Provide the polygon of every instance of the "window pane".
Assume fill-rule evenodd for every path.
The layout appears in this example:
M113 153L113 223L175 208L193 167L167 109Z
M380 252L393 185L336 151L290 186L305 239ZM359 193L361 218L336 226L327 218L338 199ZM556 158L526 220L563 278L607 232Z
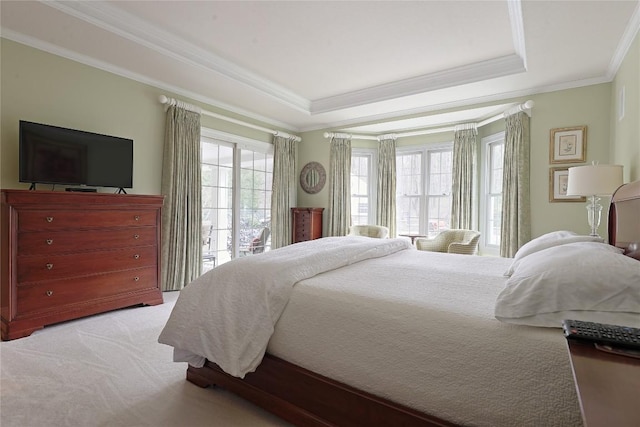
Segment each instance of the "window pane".
M351 173L350 178L351 200L351 223L354 225L365 224L369 224L370 208L370 196L369 192L370 184L371 164L372 156L368 154L354 153L351 159Z
M503 173L504 140L498 140L488 144L487 149L487 164L488 174L485 178L486 185L485 196L486 205L485 216L486 216L484 233L486 246L500 246L501 222L501 213Z
M201 141L202 176L203 272L228 261L233 257L234 235L240 236L235 247L246 248L249 255L270 249L270 242L267 238L264 244L260 244L260 237L271 233L263 233L264 229L269 227L273 156L249 150L238 150L240 161L240 180L238 189L239 211L234 213L233 204L234 148L227 144L208 141ZM238 217L239 231L232 230L234 214Z

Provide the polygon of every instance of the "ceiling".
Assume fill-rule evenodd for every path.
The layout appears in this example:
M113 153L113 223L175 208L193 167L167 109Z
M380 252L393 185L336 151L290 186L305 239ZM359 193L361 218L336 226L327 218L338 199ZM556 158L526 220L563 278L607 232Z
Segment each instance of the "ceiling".
M351 130L379 133L485 119L506 105L503 100L537 93L611 81L640 25L640 1L561 1L505 0L497 1L42 1L1 1L1 36L172 92L295 132L319 129ZM497 104L492 108L464 108L481 103ZM464 109L457 114L440 114L441 110ZM409 115L413 120L394 120Z

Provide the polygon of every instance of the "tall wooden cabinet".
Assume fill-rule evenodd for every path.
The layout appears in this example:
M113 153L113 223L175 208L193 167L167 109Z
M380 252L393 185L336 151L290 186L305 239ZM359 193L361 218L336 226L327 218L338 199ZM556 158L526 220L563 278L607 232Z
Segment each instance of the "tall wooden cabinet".
M323 234L322 230L323 226L323 208L295 207L297 208L291 208L292 214L292 243L294 243L321 238Z
M1 253L0 294L1 338L7 340L23 337L47 325L119 308L140 304L156 305L163 302L160 286L160 226L163 197L157 196L14 190L1 190Z

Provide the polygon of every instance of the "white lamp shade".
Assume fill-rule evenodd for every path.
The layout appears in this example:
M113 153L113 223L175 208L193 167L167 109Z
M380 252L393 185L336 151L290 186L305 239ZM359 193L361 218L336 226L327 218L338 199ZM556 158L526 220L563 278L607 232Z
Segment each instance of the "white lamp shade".
M584 166L572 167L568 169L568 174L567 195L576 196L610 196L623 182L623 167L620 165L588 165Z

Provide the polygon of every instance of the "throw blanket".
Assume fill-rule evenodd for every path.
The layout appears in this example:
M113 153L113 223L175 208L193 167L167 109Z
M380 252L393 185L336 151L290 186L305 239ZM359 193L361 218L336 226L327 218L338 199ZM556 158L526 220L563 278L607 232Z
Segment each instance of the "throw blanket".
M214 362L231 375L244 378L245 374L254 371L261 361L274 328L288 301L294 284L319 274L368 259L385 256L412 247L408 240L400 239L373 239L365 237L330 237L288 246L259 255L236 259L214 269L195 280L182 290L169 319L159 337L159 342L174 347L174 360L200 367L204 365L205 359Z

